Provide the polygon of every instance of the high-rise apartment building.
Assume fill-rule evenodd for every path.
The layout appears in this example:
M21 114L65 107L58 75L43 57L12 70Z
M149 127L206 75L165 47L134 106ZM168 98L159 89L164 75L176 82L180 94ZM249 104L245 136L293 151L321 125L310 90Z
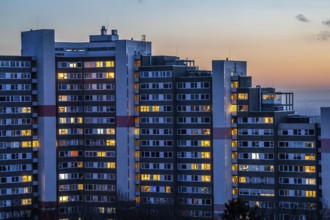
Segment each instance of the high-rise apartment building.
M146 42L144 36L141 41L119 39L117 30L112 30L110 35L103 26L100 35L93 35L86 43L55 42L53 29L22 32L22 56L0 56L0 131L0 162L1 170L0 219L27 218L40 219L117 218L119 201L126 201L125 206L138 207L139 214L181 219L219 219L227 200L238 198L252 206L259 206L266 219L322 219L324 203L329 197L328 188L329 178L326 172L328 148L328 108L322 109L321 125L310 118L294 114L293 93L281 93L272 88L252 87L252 77L247 75L246 62L226 60L212 62L212 71L200 71L191 60L182 60L174 56L151 56L151 42Z

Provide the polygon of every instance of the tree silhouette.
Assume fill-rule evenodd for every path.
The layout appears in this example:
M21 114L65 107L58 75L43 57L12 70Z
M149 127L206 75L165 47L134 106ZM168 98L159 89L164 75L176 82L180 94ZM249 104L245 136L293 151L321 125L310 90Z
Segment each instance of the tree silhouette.
M264 219L259 207L255 206L251 208L244 202L239 199L233 199L225 203L225 209L223 214L221 215L222 219L227 220L248 220L246 219L253 220L262 220Z

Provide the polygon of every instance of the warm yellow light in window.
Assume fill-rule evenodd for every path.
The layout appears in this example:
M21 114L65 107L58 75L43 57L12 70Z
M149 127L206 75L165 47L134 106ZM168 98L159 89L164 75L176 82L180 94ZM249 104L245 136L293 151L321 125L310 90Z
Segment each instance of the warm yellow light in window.
M238 154L236 153L238 152L234 152L233 154L232 152L232 159L237 159Z
M141 180L148 180L149 182L150 178L150 175L148 174L141 174Z
M140 203L141 199L141 197L140 196L136 196L135 199L136 203Z
M273 123L273 117L264 117L263 120L264 123Z
M134 130L134 134L137 135L141 134L140 133L140 129L139 128L135 128Z
M201 158L211 158L211 156L210 152L201 152Z
M59 135L64 135L68 134L68 129L59 129Z
M31 142L29 141L24 141L20 144L22 144L22 148L31 147Z
M35 147L39 147L39 142L40 141L36 140L32 142L34 148Z
M29 107L23 107L22 109L22 113L31 113L31 108Z
M134 85L134 89L137 90L139 89L139 83L135 83Z
M22 205L31 205L32 203L32 199L22 199L21 202Z
M114 61L106 61L106 67L114 67Z
M58 108L60 113L67 112L67 107L60 107Z
M232 142L232 147L237 147L238 146L238 142L235 140L233 141Z
M305 172L314 173L315 173L316 169L315 171L315 166L305 166Z
M160 175L158 174L154 174L153 176L153 180L156 181L160 181Z
M140 162L136 162L135 164L135 168L138 169L140 169Z
M135 154L135 158L140 158L140 151L136 151Z
M198 170L198 164L193 163L192 165L191 163L191 169L194 170Z
M149 112L149 106L140 106L140 112Z
M236 93L232 93L231 96L231 100L237 100L237 94Z
M31 188L29 187L24 187L24 193L27 194L25 193L30 193L31 192Z
M316 191L306 191L306 197L316 197Z
M237 129L235 128L236 129L232 129L232 131L231 131L233 136L237 136Z
M22 176L22 182L31 182L32 180L32 176L28 175L29 176L25 175L27 176Z
M109 146L115 146L116 145L116 141L114 140L106 140L106 145Z
M116 78L114 76L114 72L106 72L105 77L109 79L111 79Z
M202 140L201 142L201 146L204 147L210 147L211 143L210 145L211 142L208 140Z
M65 124L66 122L66 118L59 118L59 123L61 124Z
M202 134L206 135L210 135L211 133L210 129L202 129Z
M106 134L115 134L115 129L111 128L107 128L109 129L106 129Z
M60 204L61 203L68 202L69 198L68 200L68 196L60 196L59 199Z
M207 175L202 175L202 179L201 177L202 182L211 182L211 176Z
M238 188L233 188L232 190L232 194L235 195L239 194L238 193Z
M137 67L141 66L141 61L137 60L135 61L134 62L134 66Z
M116 168L116 166L115 162L108 162L107 164L107 168L111 168L112 169Z
M99 61L95 62L96 66L97 67L103 67L103 61Z
M139 101L140 98L139 95L134 95L134 99L135 101Z
M237 171L238 169L238 168L237 164L233 164L232 167L232 171Z
M231 88L238 88L239 87L239 83L237 82L231 82Z
M202 111L210 111L211 109L210 105L202 105L201 107Z
M98 153L97 151L97 156L100 157L105 157L106 156L106 152L99 151Z
M58 79L67 79L67 73L58 73Z
M171 193L171 187L170 186L166 186L165 189L166 193Z
M78 162L78 168L83 168L83 162Z
M230 112L234 113L237 112L237 105L230 105Z
M31 130L22 130L22 136L31 136Z
M71 157L78 157L79 156L79 152L77 151L70 151L70 153L69 153Z
M58 96L58 101L67 101L68 100L67 96L64 95L60 96L62 95Z
M305 156L305 160L315 160L315 155L313 154L306 154Z
M211 165L209 164L201 164L201 169L204 170L210 170L211 169Z
M152 112L159 112L160 110L160 106L152 106Z
M238 176L233 176L232 179L232 183L238 183Z
M141 186L141 191L144 192L150 192L150 186Z
M82 184L78 184L78 190L83 190L84 189L84 185Z
M248 93L238 93L238 99L241 100L247 100L248 98Z
M239 182L242 183L246 183L246 177L239 177Z

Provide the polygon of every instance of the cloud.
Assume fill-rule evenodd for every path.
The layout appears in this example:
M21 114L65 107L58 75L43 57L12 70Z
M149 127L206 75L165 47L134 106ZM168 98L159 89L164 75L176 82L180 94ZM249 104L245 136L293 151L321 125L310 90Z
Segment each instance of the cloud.
M330 31L322 31L317 35L317 39L321 41L325 41L330 40Z
M297 20L303 22L309 22L309 20L302 14L298 14L296 17Z
M329 27L330 27L330 19L326 20L321 22L323 23L323 24Z

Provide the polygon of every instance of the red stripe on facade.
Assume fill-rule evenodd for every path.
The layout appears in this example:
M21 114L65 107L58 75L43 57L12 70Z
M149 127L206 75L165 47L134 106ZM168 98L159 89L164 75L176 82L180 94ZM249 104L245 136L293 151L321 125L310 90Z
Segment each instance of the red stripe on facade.
M135 125L135 120L134 116L117 116L116 119L116 127L134 127Z
M325 139L321 139L321 152L324 153L330 153L330 138L323 138Z
M231 136L231 129L229 128L213 128L213 139L218 140L222 140L229 139L233 138Z
M38 108L38 116L45 117L55 117L56 115L56 106L54 105L39 105Z

